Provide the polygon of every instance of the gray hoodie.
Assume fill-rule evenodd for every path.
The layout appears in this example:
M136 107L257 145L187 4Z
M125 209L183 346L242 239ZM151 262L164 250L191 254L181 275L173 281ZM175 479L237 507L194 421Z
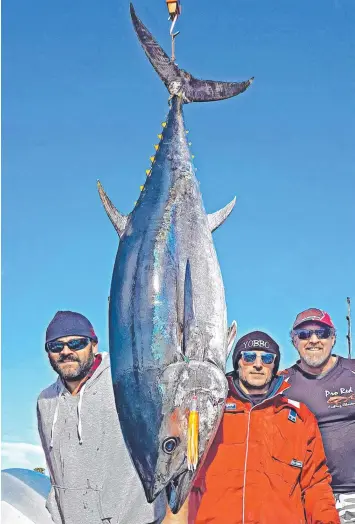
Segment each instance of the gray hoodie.
M47 507L55 524L137 524L160 523L164 517L167 503L164 492L151 504L147 503L141 482L136 472L124 442L116 410L111 377L109 355L102 352L103 357L101 363L92 376L82 387L79 394L74 396L66 389L60 378L40 394L37 404L38 427L50 475L52 486L47 502Z

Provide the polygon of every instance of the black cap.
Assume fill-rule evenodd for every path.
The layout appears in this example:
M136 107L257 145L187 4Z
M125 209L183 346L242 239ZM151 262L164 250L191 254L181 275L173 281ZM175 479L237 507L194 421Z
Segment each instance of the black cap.
M242 351L263 351L271 353L276 354L274 373L277 373L280 357L280 353L279 346L269 335L264 332L260 331L254 331L245 335L239 339L234 350L233 357L233 366L235 370L237 370L239 357Z

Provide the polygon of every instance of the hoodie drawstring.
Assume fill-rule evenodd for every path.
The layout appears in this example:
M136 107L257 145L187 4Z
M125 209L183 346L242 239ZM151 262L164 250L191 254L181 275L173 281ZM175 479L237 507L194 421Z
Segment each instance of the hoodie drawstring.
M83 395L85 388L87 383L85 383L80 390L79 395L79 399L77 411L78 411L78 423L77 428L79 440L79 444L82 444L82 430L81 415L81 411Z
M59 389L58 393L56 406L51 430L51 434L50 449L53 448L54 440L54 430L58 419L60 400L60 398L65 388L66 387L62 384ZM83 398L83 394L86 386L86 382L80 390L79 395L78 408L77 406L78 420L77 429L79 440L79 444L82 444L82 432L81 411Z
M55 425L57 421L59 412L59 408L60 398L64 390L64 386L62 383L59 388L54 416L51 430L51 434L50 449L53 448L54 438L54 433Z

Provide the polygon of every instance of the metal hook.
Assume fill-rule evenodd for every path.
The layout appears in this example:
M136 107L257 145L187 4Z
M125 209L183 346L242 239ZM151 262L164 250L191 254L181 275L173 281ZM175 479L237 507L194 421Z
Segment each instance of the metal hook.
M170 29L170 33L172 40L172 52L171 59L174 63L175 59L175 40L176 36L181 32L178 31L174 33L173 32L174 27L176 22L178 18L178 14L176 14L172 22L171 28Z

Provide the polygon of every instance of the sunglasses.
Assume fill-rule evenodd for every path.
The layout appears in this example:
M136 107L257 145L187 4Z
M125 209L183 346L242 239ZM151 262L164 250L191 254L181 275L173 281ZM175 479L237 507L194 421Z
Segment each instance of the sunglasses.
M251 364L255 362L257 357L257 353L254 351L242 351L241 353L243 361L247 364ZM273 363L276 357L276 355L272 353L263 353L261 355L260 354L261 360L264 365L269 365Z
M322 328L320 328L315 330L305 329L296 329L293 333L301 340L307 340L311 338L314 333L316 335L318 339L327 339L334 335L334 331L330 328L326 327Z
M90 337L86 337L82 338L73 339L69 341L65 342L55 340L53 341L47 342L45 347L47 352L56 353L60 353L66 345L71 351L76 351L84 349L91 341Z

